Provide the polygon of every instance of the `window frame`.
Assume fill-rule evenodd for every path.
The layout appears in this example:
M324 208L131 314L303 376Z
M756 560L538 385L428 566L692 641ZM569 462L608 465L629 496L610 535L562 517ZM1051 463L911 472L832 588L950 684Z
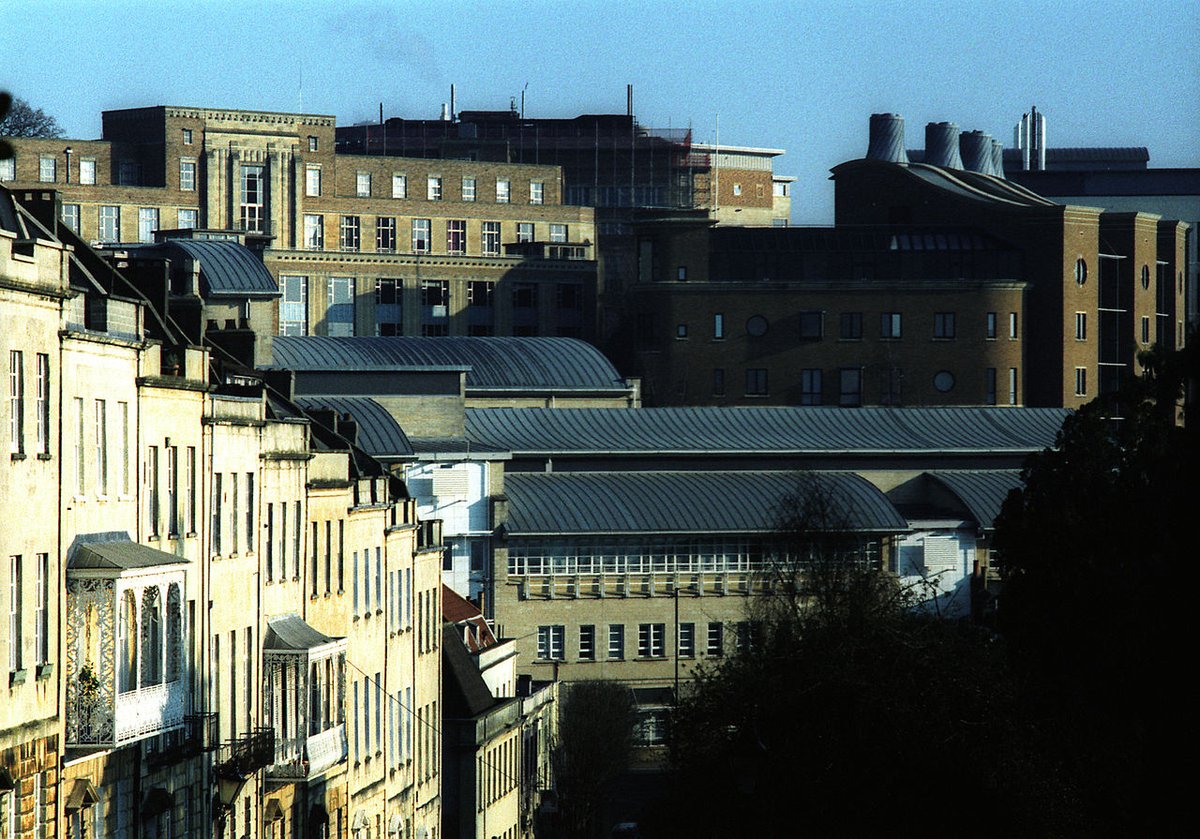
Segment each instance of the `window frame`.
M497 178L496 183L496 203L511 203L511 180L503 178Z
M902 312L881 312L880 317L880 336L881 340L898 340L902 339Z

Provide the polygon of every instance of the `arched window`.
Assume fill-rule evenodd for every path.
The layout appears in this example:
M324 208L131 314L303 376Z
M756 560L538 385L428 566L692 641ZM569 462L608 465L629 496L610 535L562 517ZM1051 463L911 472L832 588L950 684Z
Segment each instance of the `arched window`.
M133 591L125 591L122 600L118 625L118 645L120 649L119 689L122 693L137 689L138 657L138 622L136 596Z
M166 674L166 682L176 682L182 675L182 622L180 589L178 584L170 584L168 591L167 601Z
M162 680L163 640L162 613L162 605L158 586L149 586L143 595L141 622L141 682L143 686L160 684Z

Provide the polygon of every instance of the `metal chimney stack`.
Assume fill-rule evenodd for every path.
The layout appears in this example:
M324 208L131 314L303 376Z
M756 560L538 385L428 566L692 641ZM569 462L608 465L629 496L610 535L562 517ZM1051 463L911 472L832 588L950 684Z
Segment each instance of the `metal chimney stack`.
M992 146L991 152L992 156L992 170L991 174L1001 179L1005 178L1004 163L1004 148L1001 142L993 137L991 142Z
M959 147L962 163L964 170L985 174L991 174L991 138L983 132L978 130L963 132L959 138Z
M955 123L947 122L928 123L926 127L925 158L925 163L945 168L962 170L963 166L959 150L959 128Z
M905 164L909 163L905 146L904 119L900 114L881 113L870 115L869 144L866 159Z

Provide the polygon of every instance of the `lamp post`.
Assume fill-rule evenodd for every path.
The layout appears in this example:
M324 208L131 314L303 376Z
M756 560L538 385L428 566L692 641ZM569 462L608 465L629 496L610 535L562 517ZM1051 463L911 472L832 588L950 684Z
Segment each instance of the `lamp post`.
M65 181L68 185L70 183L72 147L68 146L64 150L65 159L66 159Z

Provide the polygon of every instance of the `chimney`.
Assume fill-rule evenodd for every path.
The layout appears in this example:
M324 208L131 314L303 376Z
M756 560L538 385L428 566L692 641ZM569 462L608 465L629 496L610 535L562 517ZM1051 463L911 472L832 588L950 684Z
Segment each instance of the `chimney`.
M990 137L982 131L975 130L962 133L959 138L959 148L963 168L968 171L991 175L992 146Z
M926 130L925 163L949 169L961 170L963 166L959 150L959 128L955 123L947 122L927 123Z
M879 160L888 162L905 164L909 163L905 149L904 122L902 115L889 113L879 113L870 115L869 144L866 159Z
M1004 166L1004 148L1002 143L993 137L991 143L992 147L991 151L992 157L992 170L991 174L1002 179L1005 177Z

